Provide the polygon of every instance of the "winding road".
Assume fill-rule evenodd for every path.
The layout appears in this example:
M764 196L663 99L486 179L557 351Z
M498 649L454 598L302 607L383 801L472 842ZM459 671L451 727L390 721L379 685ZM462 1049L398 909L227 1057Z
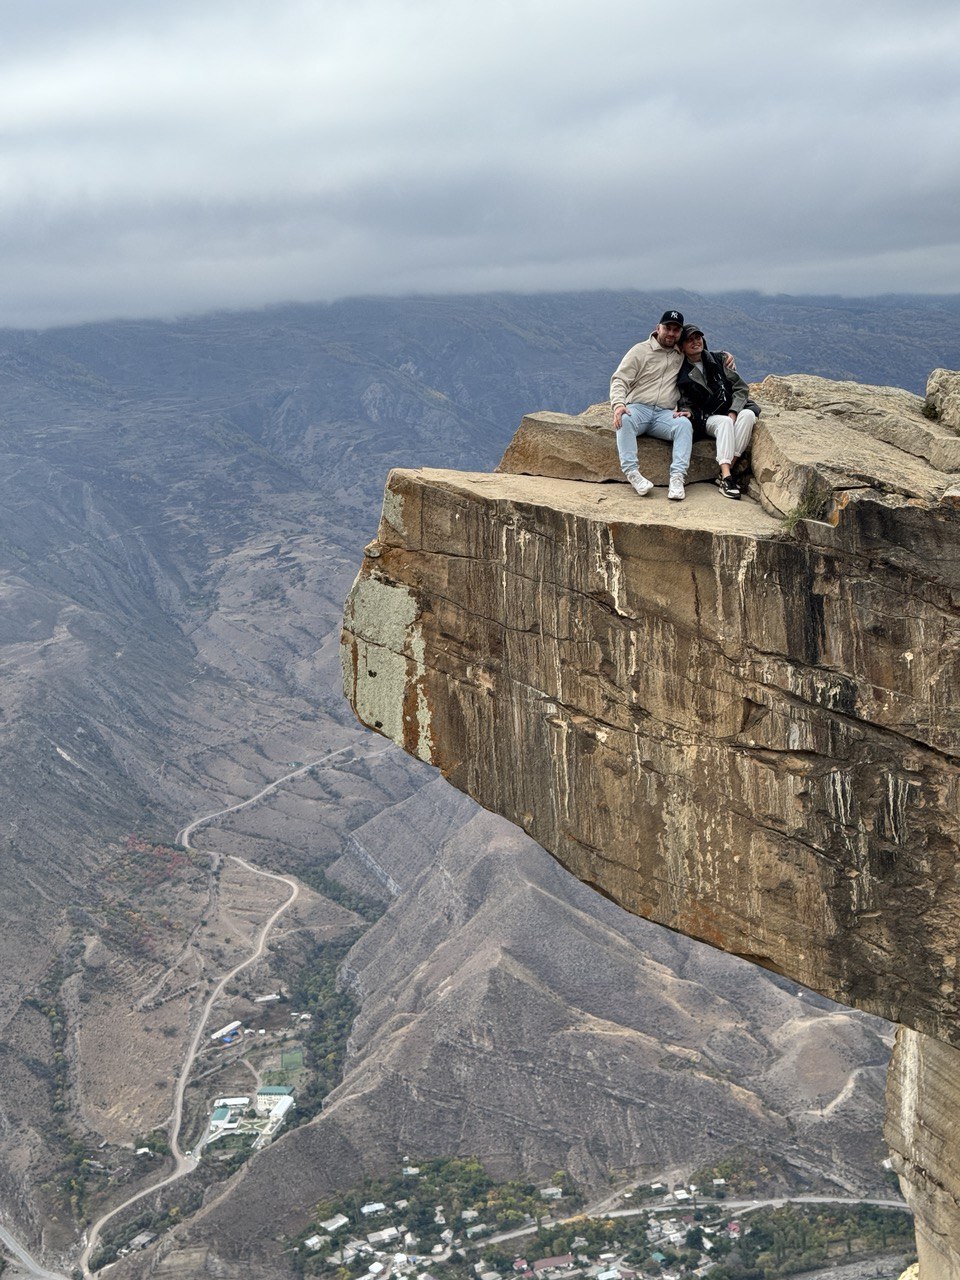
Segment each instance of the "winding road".
M185 1091L211 1011L228 984L241 972L263 956L271 933L279 919L293 906L300 893L299 884L291 877L258 869L238 855L229 855L229 859L252 874L281 882L290 888L290 894L261 927L255 950L220 979L204 1003L177 1080L173 1108L168 1125L168 1140L175 1163L174 1171L159 1181L129 1197L94 1222L88 1231L79 1266L88 1279L94 1275L88 1266L106 1224L128 1208L192 1172L199 1162L197 1158L182 1151L180 1141ZM178 832L175 840L190 850L191 838L200 828L224 816L254 805L287 783L315 769L327 766L333 759L355 749L352 745L337 750L287 773L267 785L250 798L199 817ZM31 1259L34 1274L42 1280L63 1280L44 1271ZM357 758L365 760L384 754L393 748L389 747ZM206 851L213 860L222 858L216 851ZM19 1252L25 1259L30 1257L18 1246Z
M912 1209L905 1201L897 1199L874 1199L866 1197L797 1195L764 1199L727 1199L715 1202L711 1197L700 1198L699 1207L703 1208L708 1205L719 1213L735 1211L741 1216L766 1208L781 1208L789 1204L816 1204L869 1205L902 1211L912 1215ZM599 1209L597 1205L587 1206L573 1216L544 1219L538 1224L531 1224L483 1237L482 1241L474 1241L474 1247L481 1248L488 1245L521 1238L544 1229L577 1222L581 1218L596 1218L611 1219L660 1214L675 1214L691 1210L692 1204L663 1204L647 1203L636 1207L611 1210Z
M163 1179L129 1197L96 1221L90 1228L80 1262L84 1275L90 1277L89 1261L98 1243L103 1227L113 1218L134 1204L178 1180L194 1170L199 1162L196 1157L184 1154L180 1146L180 1131L182 1123L184 1095L210 1013L226 987L237 975L263 955L270 933L282 915L292 906L299 896L299 886L292 878L260 870L236 855L230 855L230 859L251 873L285 883L291 891L288 897L271 915L261 928L254 951L220 979L205 1001L178 1077L174 1098L174 1106L168 1129L170 1149L175 1161L174 1171ZM189 847L187 840L180 840Z
M51 1271L45 1268L32 1257L6 1229L0 1226L0 1242L30 1276L34 1277L38 1280L69 1280L64 1274Z

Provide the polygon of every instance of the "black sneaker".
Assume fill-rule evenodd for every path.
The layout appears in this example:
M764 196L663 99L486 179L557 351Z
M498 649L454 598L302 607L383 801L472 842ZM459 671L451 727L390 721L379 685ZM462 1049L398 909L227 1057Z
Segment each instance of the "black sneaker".
M721 476L717 482L721 493L725 497L737 500L741 499L741 492L731 476Z

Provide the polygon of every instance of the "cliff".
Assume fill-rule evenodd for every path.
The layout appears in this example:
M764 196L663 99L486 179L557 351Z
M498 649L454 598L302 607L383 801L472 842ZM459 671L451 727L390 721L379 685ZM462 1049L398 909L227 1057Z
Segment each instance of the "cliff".
M935 372L924 401L903 391L803 377L769 378L754 390L765 410L754 440L750 502L729 503L709 484L691 484L686 503L667 504L662 490L640 500L625 485L593 483L617 475L605 413L525 418L496 475L424 470L391 472L379 531L347 603L343 647L345 686L360 719L440 769L455 785L522 827L575 874L629 910L785 974L831 997L903 1024L888 1091L888 1136L904 1190L916 1210L922 1276L960 1276L960 1187L953 1126L957 1100L958 809L960 598L960 375ZM650 441L640 469L662 481L666 450ZM713 471L702 457L692 477Z

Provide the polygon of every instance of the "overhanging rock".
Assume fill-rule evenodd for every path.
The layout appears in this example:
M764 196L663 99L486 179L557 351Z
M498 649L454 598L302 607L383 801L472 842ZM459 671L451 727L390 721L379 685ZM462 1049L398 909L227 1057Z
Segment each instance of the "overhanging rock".
M437 768L480 803L518 823L574 873L630 910L783 973L837 1000L900 1022L948 1046L960 1046L956 969L960 946L960 451L948 414L933 422L908 392L799 377L769 379L754 390L764 409L753 447L753 502L730 503L711 484L690 485L685 503L637 497L628 487L533 475L398 470L389 477L381 526L346 605L343 650L346 691L360 718ZM949 408L953 374L937 381L938 404ZM914 1149L903 1157L904 1177L917 1168ZM528 450L521 470L538 469Z
M710 486L693 486L683 506L637 497L624 485L593 485L527 476L395 471L390 477L381 528L346 607L344 646L347 691L361 718L441 770L454 784L523 827L571 870L635 912L789 975L823 993L953 1043L960 1042L954 971L960 940L960 771L960 623L960 513L947 495L957 478L815 408L768 410L755 444L755 467L770 510L814 509L835 522L798 520L792 530L751 502L729 503Z

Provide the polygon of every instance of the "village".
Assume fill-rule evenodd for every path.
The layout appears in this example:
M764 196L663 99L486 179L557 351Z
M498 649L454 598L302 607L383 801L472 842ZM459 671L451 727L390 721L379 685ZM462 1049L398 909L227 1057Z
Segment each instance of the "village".
M783 1200L733 1199L742 1192L721 1176L688 1183L636 1183L607 1198L600 1207L589 1209L571 1180L561 1173L548 1185L494 1182L476 1161L435 1160L404 1164L399 1176L379 1184L366 1180L366 1198L356 1192L319 1205L316 1221L294 1244L298 1270L305 1274L359 1280L548 1280L636 1280L640 1277L679 1280L716 1274L715 1280L750 1274L758 1280L800 1269L793 1262L872 1256L910 1240L909 1214L861 1202L790 1204Z
M435 1280L430 1268L449 1274L451 1263L461 1275L471 1252L488 1252L491 1245L502 1258L509 1239L537 1230L535 1219L525 1214L527 1232L522 1228L498 1234L491 1224L479 1221L478 1209L463 1209L448 1226L443 1204L435 1205L434 1224L441 1228L438 1242L421 1255L421 1241L402 1220L411 1203L402 1198L389 1205L377 1200L360 1205L360 1214L378 1228L360 1236L349 1231L350 1219L341 1213L319 1223L319 1230L303 1240L303 1249L317 1255L332 1249L324 1258L330 1268L348 1267L353 1275L366 1273L374 1280L403 1277L413 1280ZM697 1196L697 1187L678 1187L671 1193L655 1183L650 1189L662 1197L665 1207L650 1210L642 1225L649 1256L662 1280L680 1280L681 1270L671 1271L668 1264L684 1255L689 1265L691 1250L699 1251L696 1268L682 1267L683 1274L705 1276L717 1265L711 1254L721 1254L751 1228L721 1213L708 1215L680 1210ZM492 1267L490 1258L482 1257L468 1268L480 1280L574 1280L575 1276L593 1280L636 1280L640 1269L633 1260L638 1251L634 1243L618 1250L619 1240L610 1248L591 1248L589 1237L575 1234L568 1253L528 1260L517 1254L505 1272ZM544 1187L538 1192L543 1202L556 1204L563 1198L560 1187ZM407 1168L404 1174L416 1176L416 1168Z

